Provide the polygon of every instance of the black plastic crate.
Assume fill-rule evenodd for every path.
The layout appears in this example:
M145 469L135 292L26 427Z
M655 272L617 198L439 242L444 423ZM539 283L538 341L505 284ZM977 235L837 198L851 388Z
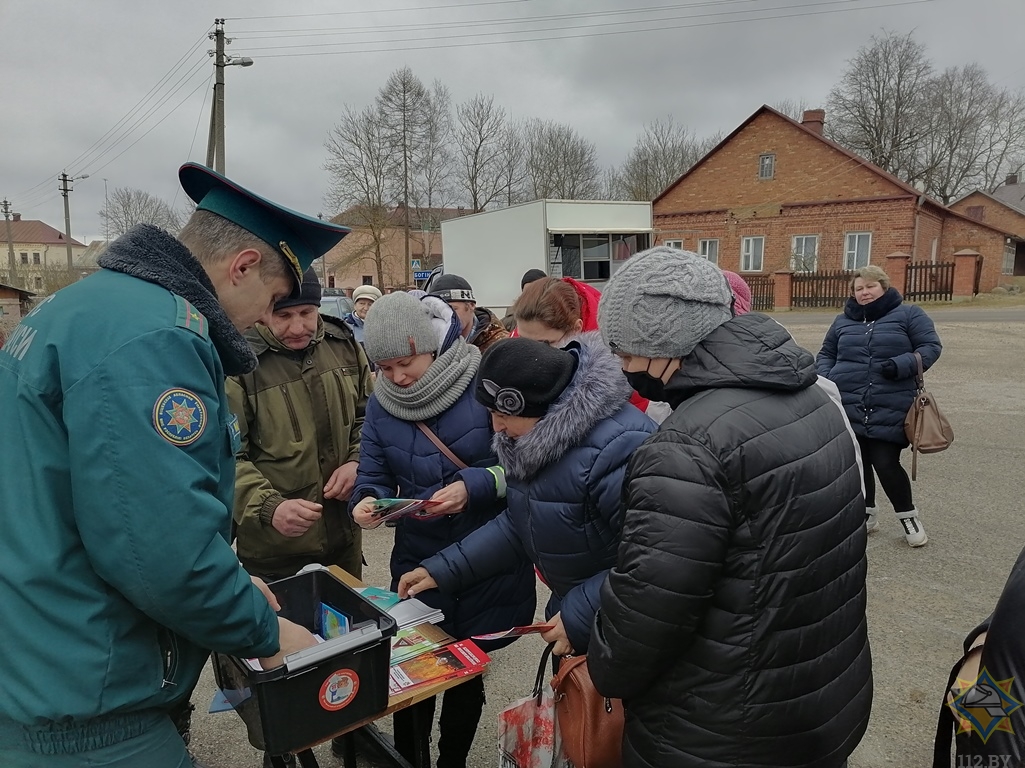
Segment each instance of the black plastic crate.
M267 671L254 671L244 660L214 652L212 660L216 682L245 723L251 745L274 754L281 754L322 741L350 725L387 709L391 638L397 630L394 620L326 570L313 570L269 584L281 606L280 615L316 633L321 602L352 617L350 633L285 658L286 665Z

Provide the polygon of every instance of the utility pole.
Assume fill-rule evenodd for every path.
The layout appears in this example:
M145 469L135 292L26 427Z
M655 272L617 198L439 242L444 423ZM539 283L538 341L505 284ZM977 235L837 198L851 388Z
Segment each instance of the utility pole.
M68 185L75 180L88 178L88 174L84 174L73 178L68 176L66 172L62 172L58 178L61 183L60 190L64 199L66 247L67 251L67 268L70 273L73 268L73 260L71 240L71 229L69 203L69 192L74 190Z
M19 287L17 283L15 253L13 247L13 239L11 225L11 207L9 201L5 198L2 202L2 208L6 223L6 233L8 248L9 274L10 282L13 287Z
M225 164L224 67L234 65L246 67L253 65L253 59L246 57L232 57L225 54L225 46L233 41L225 36L224 27L225 19L219 17L215 22L215 30L207 36L215 42L215 48L207 53L214 58L215 76L214 91L211 108L206 161L206 166L223 175L225 171Z

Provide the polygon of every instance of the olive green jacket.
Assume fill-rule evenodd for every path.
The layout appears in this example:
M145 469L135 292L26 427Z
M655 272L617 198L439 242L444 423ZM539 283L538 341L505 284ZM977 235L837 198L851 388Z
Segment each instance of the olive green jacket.
M238 557L251 573L276 577L288 576L309 563L337 564L359 577L362 535L347 512L347 500L325 499L322 490L336 468L359 459L359 445L367 400L372 390L372 379L364 352L344 322L322 316L313 339L307 349L297 352L282 345L264 325L245 334L260 362L255 372L228 379L226 387L230 406L239 421L241 448L236 458L236 489L234 507ZM300 498L325 505L322 518L300 537L283 537L272 525L273 513L282 500Z

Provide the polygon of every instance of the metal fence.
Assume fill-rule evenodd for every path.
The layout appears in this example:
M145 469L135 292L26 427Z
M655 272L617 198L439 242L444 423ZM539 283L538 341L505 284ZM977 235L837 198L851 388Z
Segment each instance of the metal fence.
M842 270L834 270L809 273L795 273L792 277L792 289L791 308L841 308L852 293L850 287L854 272Z
M917 262L908 264L903 294L905 299L911 301L950 301L952 297L954 278L954 262L945 263Z

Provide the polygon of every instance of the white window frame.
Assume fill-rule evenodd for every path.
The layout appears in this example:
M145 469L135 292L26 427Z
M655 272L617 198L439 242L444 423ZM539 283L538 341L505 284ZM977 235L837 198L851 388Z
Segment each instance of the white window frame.
M679 250L683 250L683 240L667 240L663 242L665 246L670 248L674 248Z
M758 176L759 180L770 180L774 178L775 162L776 157L775 153L762 153L759 158Z
M852 271L868 265L871 261L872 232L868 231L845 232L844 270L848 271ZM868 241L865 260L864 264L859 264L857 260L858 244L861 237L867 237ZM852 238L854 239L852 246Z
M710 238L708 239L700 239L698 245L698 254L712 263L718 265L719 245L719 238ZM715 251L711 255L709 251Z
M792 237L791 254L791 270L795 272L809 273L817 271L817 264L819 235L795 235ZM810 269L806 252L808 241L813 241L813 253L810 263ZM797 262L800 257L800 263Z
M765 236L750 236L742 238L741 249L740 272L757 273L762 272L764 267L764 256ZM754 267L753 260L754 257L753 248L755 241L759 241L758 258L757 268Z
M1016 243L1012 240L1005 241L1005 247L1003 257L1001 275L1013 275L1016 256Z

